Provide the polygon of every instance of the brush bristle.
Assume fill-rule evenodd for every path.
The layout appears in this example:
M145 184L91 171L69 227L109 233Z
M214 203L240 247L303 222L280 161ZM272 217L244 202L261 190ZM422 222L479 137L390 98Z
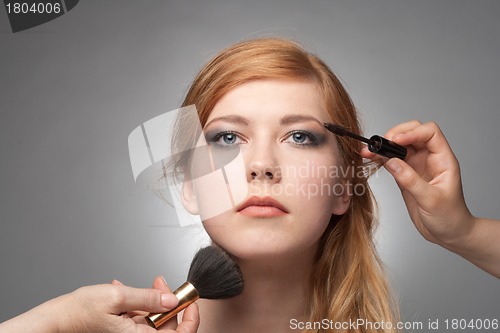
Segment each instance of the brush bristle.
M219 248L213 246L209 246L199 250L193 259L188 275L188 280L196 289L201 298L210 299L221 299L230 298L239 295L243 290L243 280L241 272L237 264L226 252Z
M324 126L331 132L341 136L346 135L346 129L343 127L339 125L330 123L324 123Z

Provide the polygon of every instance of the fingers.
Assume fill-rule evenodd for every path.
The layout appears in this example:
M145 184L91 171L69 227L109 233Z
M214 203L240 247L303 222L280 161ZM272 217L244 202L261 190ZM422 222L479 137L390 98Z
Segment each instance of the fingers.
M406 122L398 125L390 129L384 136L386 138L394 141L393 138L394 136L411 130L417 127L423 125L418 121L414 120L412 121ZM367 146L365 146L360 150L360 155L365 158L370 159L376 162L380 163L384 161L384 160L381 156L376 154L369 151ZM402 143L396 142L400 144Z
M153 284L153 288L156 289L160 290L164 292L172 292L170 287L168 285L163 276L157 276L154 280ZM174 316L174 317L161 326L160 331L171 330L175 330L177 327L177 316Z
M407 132L417 127L422 125L421 121L413 120L408 122L407 122L397 125L389 130L384 136L386 138L390 140L392 140L395 135Z
M111 284L117 286L123 286L125 285L121 282L115 279L113 280L112 280Z
M423 124L415 120L400 124L394 127L387 132L384 137L395 142L400 145L404 146L408 149L409 155L412 155L420 149L424 149L430 153L442 153L454 156L449 144L441 130L437 124L433 122L430 122ZM375 154L370 152L365 146L360 152L363 157L376 161L381 158Z
M178 299L171 293L167 293L152 289L142 289L116 285L111 291L109 296L112 300L112 304L115 304L114 309L117 314L124 312L130 312L135 310L139 310L158 313L168 311L177 305Z
M134 328L133 333L156 333L159 331L145 324L143 325L136 325ZM193 332L195 332L194 330Z
M126 316L133 319L136 323L146 324L146 322L143 317L142 319L141 317L145 316L150 312L144 311L130 311L127 313L121 315L123 316L127 315ZM113 279L111 283L112 285L117 286L125 286L125 284L124 284L118 280L114 279Z
M406 132L395 135L392 139L397 143L405 146L412 145L418 149L423 147L431 153L451 152L451 149L439 126L435 122L430 122L414 128Z
M168 292L169 293L171 293L172 292L166 281L163 276L156 276L153 282L153 289L155 289Z
M182 319L182 322L178 326L176 332L183 333L195 333L199 326L200 321L198 305L195 302L185 309Z
M432 195L433 186L428 183L423 179L420 176L413 168L403 161L397 158L392 158L386 162L385 167L392 175L400 188L409 192L419 204L421 206L425 208L428 204L433 202L434 199Z
M373 160L381 159L382 158L378 155L369 151L368 147L365 145L360 151L360 155L365 158Z
M183 316L182 321L179 325L177 322L177 316L174 317L167 322L159 328L159 331L170 332L174 330L177 332L187 333L196 332L199 325L199 313L197 305L192 304L185 310ZM162 276L157 276L154 280L153 284L153 288L165 292L171 292L170 288Z

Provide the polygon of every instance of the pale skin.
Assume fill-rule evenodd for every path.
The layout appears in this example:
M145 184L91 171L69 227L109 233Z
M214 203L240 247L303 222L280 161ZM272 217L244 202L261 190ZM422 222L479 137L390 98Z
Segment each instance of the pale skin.
M405 162L395 158L385 161L385 167L393 176L399 186L410 216L415 226L425 239L441 246L461 256L480 268L495 276L500 278L500 221L476 217L471 214L465 202L462 187L459 164L440 128L433 122L423 124L417 121L412 121L395 126L386 133L385 137L407 147L410 152ZM379 158L364 148L361 153L365 158Z
M304 166L306 161L312 161L317 165L331 166L338 163L338 153L335 138L321 125L330 118L323 108L316 84L312 82L263 80L244 84L227 93L216 105L208 120L206 131L235 131L246 163L249 196L271 196L282 203L287 212L282 215L259 218L243 215L233 209L215 218L205 220L204 225L214 242L222 246L236 257L244 276L245 288L242 295L229 300L213 301L202 300L198 301L204 322L197 332L289 332L289 319L304 319L306 286L318 241L326 227L332 214L342 215L348 207L351 198L347 195L323 195L306 198L305 194L283 193L274 196L272 190L288 184L288 191L305 184L319 184L322 180L331 185L337 184L338 179L302 178L297 179L279 171L285 165L299 167ZM10 333L14 327L20 332L115 332L152 332L150 328L127 317L146 312L164 312L158 305L129 303L129 297L114 298L109 296L132 290L116 283L112 285L87 287L49 302L3 325ZM179 325L173 320L160 328L169 332L195 333L199 322L197 305L185 310ZM199 213L198 205L210 191L187 189L184 193L186 207L194 214ZM170 294L168 287L161 281L154 280L159 298L159 289L166 294ZM70 314L76 317L69 323L62 319ZM211 142L211 149L221 149L218 142ZM85 304L100 304L100 307L90 307ZM266 177L265 172L273 173L273 178ZM132 311L130 315L124 316L119 314ZM236 115L243 118L223 118ZM31 320L43 317L47 320ZM38 325L35 329L29 325Z
M230 226L216 219L205 220L205 227L214 240L236 255L245 279L245 290L243 294L232 299L221 301L198 300L204 323L198 328L200 321L198 307L195 303L187 308L178 324L175 318L163 326L159 331L186 333L201 332L289 332L289 319L304 319L305 287L319 236L325 228L329 214L342 214L348 206L348 196L321 197L310 203L299 196L280 199L289 212L283 217L259 219L238 216L236 211L226 212L220 219L230 219L236 222ZM492 275L500 278L500 221L475 217L469 211L464 200L458 162L443 134L436 124L413 121L396 126L386 133L385 137L408 148L410 156L404 161L393 159L384 161L384 165L393 176L400 188L411 218L419 232L428 240L458 254ZM294 129L314 129L315 125L307 121L292 122L284 132L279 119L308 110L308 114L322 122L330 120L318 102L315 85L310 82L284 81L264 81L259 84L248 85L227 94L216 106L208 121L236 112L247 120L241 142L249 170L260 171L260 177L253 178L248 173L248 184L253 194L262 195L271 189L290 181L286 174L270 179L265 177L265 170L272 171L284 164L300 166L300 161L307 157L320 164L335 163L337 151L331 135L325 137L324 145L311 152L296 150L286 133ZM157 331L144 324L143 316L150 312L162 312L174 307L177 302L163 278L157 276L151 290L127 287L115 280L112 284L85 287L47 302L19 316L0 324L0 333L9 332L65 333L80 332L126 332L144 333ZM185 189L185 205L194 213L199 213L196 202L201 194L192 189ZM223 121L221 127L241 130L233 123ZM360 152L365 158L379 158L365 149ZM313 223L306 226L299 224L307 217L310 223L312 213ZM319 155L334 157L322 160Z
M83 287L73 292L50 300L18 316L0 324L0 333L92 333L97 332L152 333L158 331L145 324L144 315L151 312L155 313L167 311L176 306L178 301L162 277L158 277L154 280L153 289L143 289L128 287L115 280L110 284L96 285ZM199 317L197 305L192 305L186 309L182 320L178 325L175 320L168 323L161 328L161 332L194 333L199 325Z
M202 299L197 302L203 319L198 332L252 332L290 332L290 319L306 320L306 288L319 238L326 228L332 214L341 215L347 210L350 200L347 190L342 196L325 193L308 197L297 189L306 186L336 185L340 180L331 177L293 176L290 167L298 169L313 165L317 167L338 165L339 155L335 137L324 128L322 123L330 120L328 113L323 108L316 84L310 81L284 80L260 80L245 83L230 91L219 100L209 116L205 129L207 140L213 152L227 146L238 145L245 160L249 196L272 197L283 205L287 213L279 216L249 216L235 208L214 218L204 219L204 226L214 243L224 248L235 257L243 273L245 288L243 294L232 299L212 301ZM203 207L199 201L210 200L210 192L205 189L196 189L196 180L194 187L184 186L184 203L191 213L203 215ZM313 133L315 140L304 134ZM285 193L280 190L290 189Z
M173 319L161 327L161 331L182 333L205 332L290 332L289 319L304 320L307 281L319 239L326 227L332 214L341 215L348 209L350 195L316 195L309 198L301 193L283 193L274 196L272 191L286 185L289 192L296 187L310 184L320 186L322 181L334 186L340 180L331 178L295 177L277 171L284 166L306 167L305 161L312 161L317 166L329 166L337 164L339 155L334 137L321 125L330 118L321 105L316 84L312 82L264 80L245 84L229 92L216 105L208 120L207 130L233 131L238 133L238 142L246 162L249 196L272 196L284 206L287 212L279 216L253 217L232 210L214 218L205 220L204 225L214 242L222 246L236 257L244 276L245 288L242 295L226 300L212 301L200 299L198 305L194 304L185 310L179 323ZM157 277L151 291L127 287L116 281L109 285L85 287L47 302L0 325L0 332L74 333L95 332L130 332L143 333L156 331L144 324L144 315L149 312L163 312L174 306L175 301L161 306L161 295L173 295L163 279ZM194 214L200 213L198 204L209 191L184 188L185 206ZM218 142L211 142L211 149L220 149ZM204 318L199 330L199 312ZM236 114L242 118L224 118ZM266 177L266 172L272 173L272 178Z

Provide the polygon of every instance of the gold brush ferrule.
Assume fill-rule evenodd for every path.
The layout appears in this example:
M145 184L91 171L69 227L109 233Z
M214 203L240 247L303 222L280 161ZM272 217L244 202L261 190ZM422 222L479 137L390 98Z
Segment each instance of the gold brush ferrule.
M155 314L151 314L145 317L147 323L150 326L157 329L170 319L176 315L198 299L199 299L199 295L193 284L186 282L183 284L173 292L179 300L179 302L177 306L171 310L163 313Z

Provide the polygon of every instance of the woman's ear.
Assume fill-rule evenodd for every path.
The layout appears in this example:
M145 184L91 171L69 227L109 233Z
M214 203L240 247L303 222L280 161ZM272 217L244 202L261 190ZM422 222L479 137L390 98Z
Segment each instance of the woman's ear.
M181 197L182 203L185 208L190 214L194 215L198 215L199 213L199 209L196 196L196 192L194 188L194 184L193 181L186 181L182 183L181 192Z
M332 209L332 214L335 215L343 215L347 210L349 208L352 197L352 183L348 181L342 183L342 189L341 193L335 194L334 193L334 197Z

